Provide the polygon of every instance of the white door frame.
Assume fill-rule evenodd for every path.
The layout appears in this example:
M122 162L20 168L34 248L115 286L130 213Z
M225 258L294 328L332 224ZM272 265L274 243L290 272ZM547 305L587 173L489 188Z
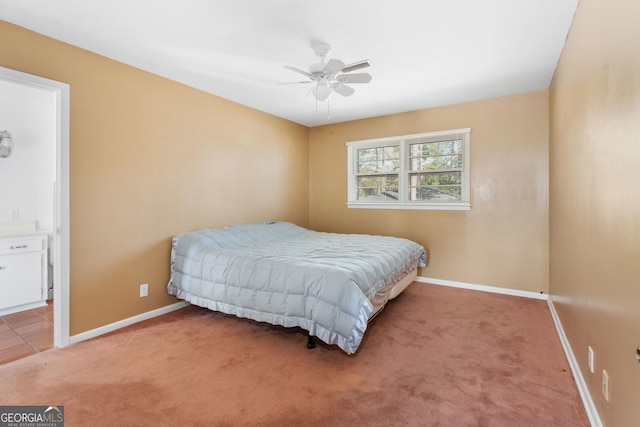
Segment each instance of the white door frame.
M69 208L69 133L70 111L70 88L68 84L1 67L0 68L0 79L13 83L27 86L53 93L56 100L56 142L55 161L54 220L53 243L54 247L53 272L54 294L54 347L67 347L70 342L69 328L70 324L70 231Z

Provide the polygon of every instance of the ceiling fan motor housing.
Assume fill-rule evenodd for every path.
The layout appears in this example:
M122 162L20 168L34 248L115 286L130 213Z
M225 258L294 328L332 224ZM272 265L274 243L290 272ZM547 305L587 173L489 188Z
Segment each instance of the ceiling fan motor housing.
M326 43L322 42L312 42L312 47L316 55L323 59L329 55L331 53L332 49L330 45Z
M323 63L317 63L309 66L309 73L315 75L313 76L322 74L325 64Z

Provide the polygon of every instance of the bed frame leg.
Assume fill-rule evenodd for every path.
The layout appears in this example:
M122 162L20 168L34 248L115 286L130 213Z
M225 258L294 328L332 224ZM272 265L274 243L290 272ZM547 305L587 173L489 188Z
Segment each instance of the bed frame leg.
M311 334L308 334L307 348L310 349L314 349L316 345L314 338Z

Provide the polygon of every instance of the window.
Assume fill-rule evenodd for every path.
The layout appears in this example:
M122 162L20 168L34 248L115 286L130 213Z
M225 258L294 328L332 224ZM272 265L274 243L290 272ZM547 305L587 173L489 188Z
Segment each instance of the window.
M348 206L352 208L435 209L470 210L469 183L470 128L453 130L361 141L348 142Z

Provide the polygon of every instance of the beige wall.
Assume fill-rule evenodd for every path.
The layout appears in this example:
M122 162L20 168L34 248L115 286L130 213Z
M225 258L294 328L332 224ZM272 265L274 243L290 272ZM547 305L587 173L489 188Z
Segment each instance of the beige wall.
M70 166L71 270L71 336L76 334L175 302L166 292L171 237L181 231L244 222L259 222L272 219L288 220L303 226L308 226L308 128L230 102L0 21L0 66L68 83L71 88ZM142 283L149 283L149 297L140 299L137 290Z
M636 0L582 0L579 6L553 81L550 93L551 130L550 145L550 286L554 302L579 365L605 426L637 426L640 422L640 367L634 354L640 343L640 191L637 186L640 179L640 3ZM602 369L607 370L611 378L611 400L607 404L601 392ZM595 350L595 374L590 373L587 364L588 345Z
M537 292L548 292L548 91L532 93L319 127L310 130L309 161L310 175L310 227L323 231L352 232L392 235L410 238L422 244L429 250L429 265L418 273L424 277ZM471 199L473 205L471 211L380 210L348 209L345 204L347 199L347 141L460 128L471 127Z

